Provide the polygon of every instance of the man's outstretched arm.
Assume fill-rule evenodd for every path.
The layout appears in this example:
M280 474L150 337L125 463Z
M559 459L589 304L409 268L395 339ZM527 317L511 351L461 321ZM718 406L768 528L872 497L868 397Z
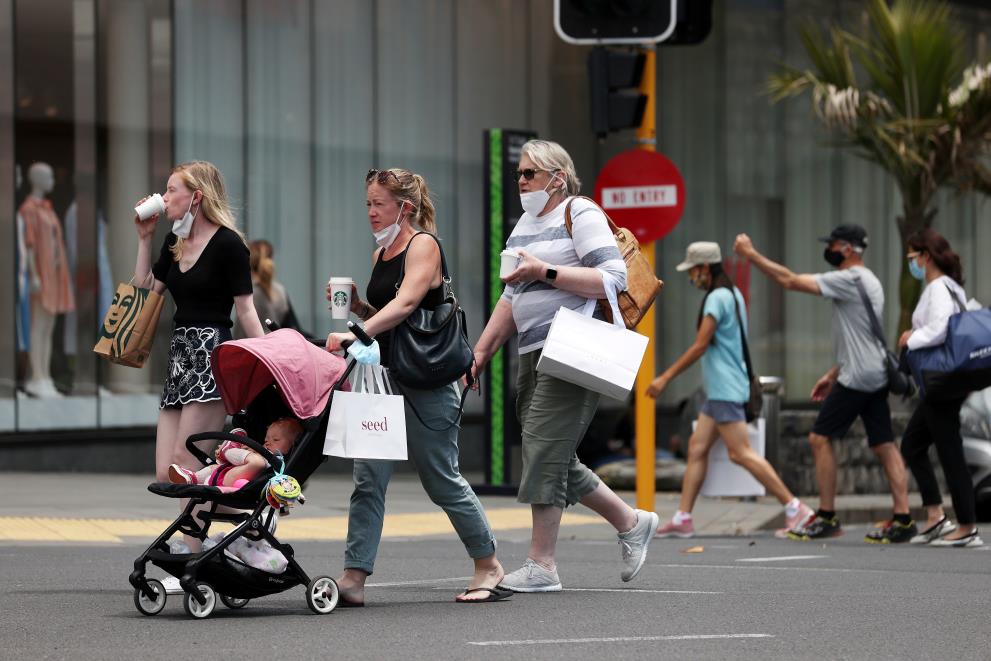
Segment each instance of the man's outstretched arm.
M744 234L738 234L734 243L734 252L738 255L746 258L761 271L785 289L817 295L822 295L814 274L796 274L783 265L777 263L760 254L754 247L748 235Z

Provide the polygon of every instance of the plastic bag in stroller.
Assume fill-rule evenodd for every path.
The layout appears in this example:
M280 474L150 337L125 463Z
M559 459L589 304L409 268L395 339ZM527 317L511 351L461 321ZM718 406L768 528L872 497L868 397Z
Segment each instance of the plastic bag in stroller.
M129 580L134 589L134 604L142 614L155 615L164 608L167 596L162 582L144 576L149 562L178 578L184 591L183 600L186 613L195 618L209 617L219 601L231 608L243 608L251 599L282 592L298 585L306 586L306 604L316 613L330 613L340 599L336 583L328 576L309 577L295 559L292 546L279 542L274 533L277 514L266 491L270 480L278 469L303 484L325 459L322 452L332 394L344 385L352 364L314 345L293 329L282 329L260 338L231 341L219 345L211 355L212 367L227 411L248 437L215 432L190 435L185 447L205 466L216 462L196 444L207 441L233 440L248 446L268 460L269 468L239 488L190 484L150 483L150 492L170 498L188 498L188 503L175 521L136 559ZM303 430L284 463L254 439L263 438L268 423L291 414L301 421ZM285 557L285 568L280 574L253 567L228 553L232 544L246 539L268 545ZM212 522L228 522L235 526L214 545L197 553L170 553L168 541L176 532L206 541Z

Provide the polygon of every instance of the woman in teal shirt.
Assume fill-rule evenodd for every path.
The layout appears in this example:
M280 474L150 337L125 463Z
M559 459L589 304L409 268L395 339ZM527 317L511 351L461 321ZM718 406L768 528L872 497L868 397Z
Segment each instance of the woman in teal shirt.
M647 395L656 399L674 378L701 358L703 371L703 385L706 397L688 446L687 462L679 508L671 520L658 528L657 537L693 537L694 529L691 512L706 475L709 451L717 439L722 438L731 460L745 469L785 506L786 531L802 523L815 513L789 491L771 465L750 447L744 405L749 399L749 380L743 352L742 336L746 333L746 308L742 295L723 269L719 245L710 241L689 244L685 260L675 268L679 271L687 271L692 285L706 292L699 314L695 343L647 387Z

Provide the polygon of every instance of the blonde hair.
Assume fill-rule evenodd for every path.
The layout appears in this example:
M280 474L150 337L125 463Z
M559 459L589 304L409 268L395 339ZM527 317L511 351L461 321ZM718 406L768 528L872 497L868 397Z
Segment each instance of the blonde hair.
M257 276L259 285L267 297L271 300L271 292L275 271L275 266L273 258L273 249L271 243L265 240L255 240L250 242L249 247L250 252L249 261L251 272Z
M436 234L437 227L435 218L436 213L426 181L422 176L401 168L391 168L387 170L371 170L366 177L366 188L374 181L386 188L397 202L407 201L412 207L413 213L411 217L420 228L428 232Z
M186 187L194 192L199 191L202 195L199 207L205 219L215 224L229 229L236 233L243 243L247 246L246 238L236 225L236 221L228 199L224 179L218 168L210 162L202 161L190 161L176 166L171 173L178 175ZM177 237L175 244L170 249L176 262L180 261L182 254L184 241L183 237Z
M565 149L557 142L534 139L526 142L521 149L521 153L529 157L538 168L551 172L559 172L564 175L566 192L570 195L576 195L580 193L581 182L577 175L573 160Z

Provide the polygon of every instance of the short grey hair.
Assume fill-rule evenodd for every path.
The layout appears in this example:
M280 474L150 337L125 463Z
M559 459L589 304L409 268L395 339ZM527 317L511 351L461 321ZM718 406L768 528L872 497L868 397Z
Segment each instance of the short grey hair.
M557 142L535 139L526 142L521 149L521 153L529 157L534 164L541 169L552 172L559 172L564 176L566 192L571 195L576 195L580 193L581 182L577 175L573 160L565 149Z

